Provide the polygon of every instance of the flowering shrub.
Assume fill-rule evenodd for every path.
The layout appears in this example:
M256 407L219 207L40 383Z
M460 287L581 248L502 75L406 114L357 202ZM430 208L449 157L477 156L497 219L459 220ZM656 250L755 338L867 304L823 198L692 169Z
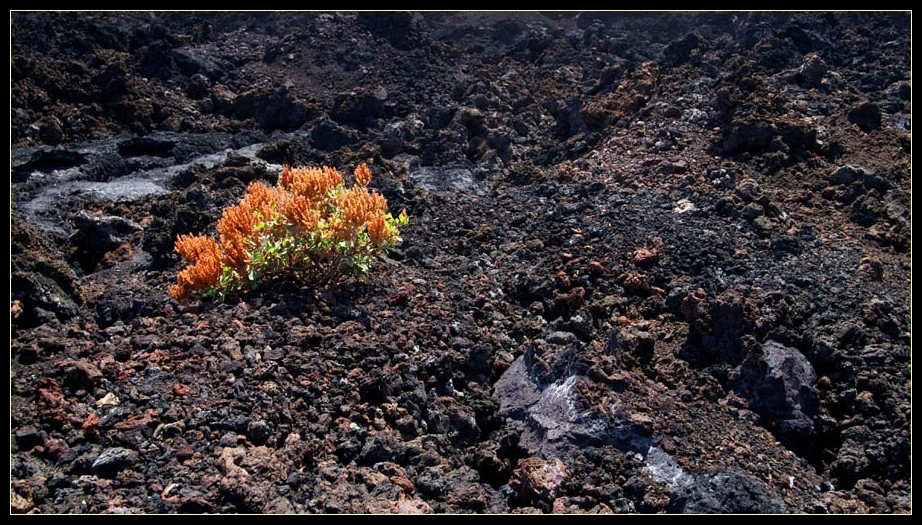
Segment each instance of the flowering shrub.
M288 281L325 286L336 284L351 276L363 276L378 256L402 241L397 227L408 223L405 211L395 218L388 212L385 197L367 188L371 178L371 170L364 163L354 170L354 185L347 189L339 172L330 167L295 169L284 166L276 188L257 182L251 183L240 203L225 210L217 225L219 239L201 235L179 235L174 246L180 256L191 264L178 273L177 284L170 287L169 293L175 299L224 297L229 294L246 291L264 282Z

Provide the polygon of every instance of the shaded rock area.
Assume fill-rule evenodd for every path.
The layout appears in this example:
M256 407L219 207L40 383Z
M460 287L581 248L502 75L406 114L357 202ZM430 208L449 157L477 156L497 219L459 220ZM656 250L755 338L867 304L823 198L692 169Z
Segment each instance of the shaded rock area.
M787 509L782 500L765 496L767 488L763 482L749 476L731 472L719 472L714 474L698 477L680 490L670 499L669 512L703 514L724 513L751 514L784 513Z
M16 308L12 312L15 321L26 326L43 323L56 319L66 319L74 316L83 300L81 286L74 270L65 259L66 250L64 241L24 221L18 213L12 213L11 221L11 301Z
M911 17L909 12L711 13L563 12L11 13L11 513L592 513L911 513ZM290 287L212 302L177 303L166 294L182 266L173 244L180 233L212 233L223 209L237 202L252 181L275 184L283 165L332 165L349 174L362 161L374 172L371 186L410 218L399 245L363 279L332 289Z
M750 353L745 362L741 364L733 381L736 391L747 400L750 408L764 418L770 426L776 426L779 438L795 441L809 442L814 436L813 420L818 413L818 394L816 386L817 377L813 367L804 355L795 349L790 348L773 341L767 341L757 351Z

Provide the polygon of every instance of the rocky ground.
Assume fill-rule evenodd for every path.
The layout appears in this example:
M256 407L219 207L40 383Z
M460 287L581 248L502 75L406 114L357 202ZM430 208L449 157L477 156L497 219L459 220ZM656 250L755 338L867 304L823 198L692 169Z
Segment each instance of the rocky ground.
M429 513L911 513L911 152L910 13L261 13L13 13L11 17L11 511L41 513ZM238 200L250 180L276 181L282 165L331 165L347 172L366 160L392 209L409 211L403 243L364 280L335 289L268 290L218 303L177 304L166 293L181 265L172 248L177 233L212 232L222 209Z

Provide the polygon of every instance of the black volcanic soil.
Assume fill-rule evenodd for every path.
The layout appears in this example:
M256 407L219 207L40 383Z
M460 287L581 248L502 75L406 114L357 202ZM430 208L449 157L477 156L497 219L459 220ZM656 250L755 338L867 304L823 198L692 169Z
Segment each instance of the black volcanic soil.
M673 513L911 513L911 144L910 13L11 13L11 511L19 513ZM265 290L219 303L176 304L166 293L181 265L171 246L180 232L212 232L219 215L254 180L276 181L282 164L336 166L347 172L364 160L374 169L373 186L411 216L401 245L361 280L333 289Z

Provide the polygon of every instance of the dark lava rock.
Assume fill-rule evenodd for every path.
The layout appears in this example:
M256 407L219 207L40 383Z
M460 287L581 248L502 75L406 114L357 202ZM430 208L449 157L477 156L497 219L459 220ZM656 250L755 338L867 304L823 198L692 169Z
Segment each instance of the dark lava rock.
M713 473L698 475L689 483L675 490L669 501L669 511L673 513L702 514L756 514L787 513L787 507L782 499L773 493L765 483L750 475L729 471L721 471Z
M147 77L154 77L165 80L169 80L177 73L173 55L173 49L171 45L165 42L160 42L148 47L141 58L141 74Z
M421 42L421 37L416 18L417 15L407 12L361 12L356 20L358 24L377 37L384 37L390 45L397 49L405 50L413 48Z
M79 152L64 148L57 149L41 149L36 151L29 157L28 161L22 164L14 163L13 182L24 182L33 171L48 171L56 169L62 169L74 167L82 164L86 162L86 155Z
M371 465L390 460L393 454L397 441L392 433L387 432L377 434L366 442L356 461L362 465Z
M476 442L481 433L473 410L468 407L457 402L451 397L440 397L428 406L427 422L430 432L448 435L452 442L461 445L470 445Z
M265 421L260 420L255 420L248 423L246 431L247 436L252 443L256 445L261 445L266 443L272 435L273 431L272 427Z
M122 245L137 239L136 235L143 231L143 227L132 221L122 217L107 215L92 215L84 211L81 211L73 217L73 224L76 230L71 236L70 241L77 250L76 256L85 270L89 272L93 271L100 260L108 253Z
M776 131L771 124L760 120L761 121L735 122L732 127L728 130L722 143L722 147L726 152L731 154L743 151L754 151L763 150L767 148L772 139L776 135Z
M839 478L839 484L848 484L866 476L871 465L871 461L867 454L872 434L869 428L864 425L858 425L845 429L841 435L843 442L839 449L833 464L833 471Z
M846 185L858 181L863 181L867 174L863 168L846 164L835 169L829 176L829 184Z
M877 105L871 102L864 102L850 109L848 113L848 120L858 126L863 131L868 133L881 127L881 123L882 117L880 109Z
M716 297L710 298L700 290L686 296L682 303L681 310L683 314L689 321L689 340L692 344L683 349L682 354L693 363L706 364L723 363L737 366L747 354L747 343L740 337L751 330L754 321L752 307L738 291L729 290Z
M701 36L691 32L682 39L671 42L663 51L664 56L673 63L678 65L687 62L693 50L702 49L706 49L708 45L707 41Z
M483 186L474 176L470 169L461 167L448 167L444 168L434 167L419 167L410 172L410 178L419 188L429 191L452 192L467 192L479 195L485 194L486 190Z
M817 376L812 365L800 351L769 340L751 352L735 373L733 381L734 389L749 401L749 407L764 418L772 426L777 425L779 437L784 440L802 444L813 437L813 419L819 411L818 393L816 387Z
M353 91L339 94L330 113L330 117L336 122L342 124L364 126L367 120L384 116L385 103L388 98L388 91L383 86L374 89L368 88L361 91Z
M200 51L192 49L175 49L173 52L173 59L181 72L185 75L190 77L197 74L201 74L213 80L219 80L226 70L230 68L231 64L223 60L218 59Z
M26 429L19 430L14 433L14 439L17 447L22 451L27 451L38 445L42 444L46 438L46 434L35 429L28 428Z
M822 80L828 69L828 67L824 60L816 53L810 53L804 57L804 61L800 68L799 72L805 83L809 84L818 85Z
M290 90L279 88L271 91L263 90L256 90L239 95L234 99L233 108L238 117L242 119L254 118L263 131L288 130L298 128L316 116L314 109L306 103L297 98Z
M118 154L126 157L147 155L163 157L171 156L176 141L164 138L148 136L142 137L132 137L118 143Z
M520 433L519 446L532 454L544 457L566 457L585 447L611 444L625 449L646 453L650 440L650 428L644 428L643 422L632 422L628 416L618 418L617 422L609 422L594 411L579 411L575 408L585 401L583 392L592 391L595 387L594 382L585 375L587 365L581 362L579 351L572 344L564 346L537 341L525 354L514 361L494 385L494 397L500 405L500 414L507 419L507 425Z
M49 235L22 220L18 214L12 214L11 219L11 300L19 300L23 312L13 319L18 324L30 325L38 321L36 308L52 312L60 319L65 319L74 315L79 305L83 303L81 289L74 272L60 255L61 251L55 244Z
M65 378L64 385L74 389L85 389L89 391L102 379L103 375L101 371L93 364L85 360L79 360L68 364L65 371Z
M115 447L104 450L95 460L91 466L91 471L101 477L113 477L120 471L134 465L139 460L138 452L121 447Z
M310 131L310 144L315 148L325 151L333 151L348 145L352 145L358 142L360 137L358 132L351 128L339 124L325 117L319 120Z

